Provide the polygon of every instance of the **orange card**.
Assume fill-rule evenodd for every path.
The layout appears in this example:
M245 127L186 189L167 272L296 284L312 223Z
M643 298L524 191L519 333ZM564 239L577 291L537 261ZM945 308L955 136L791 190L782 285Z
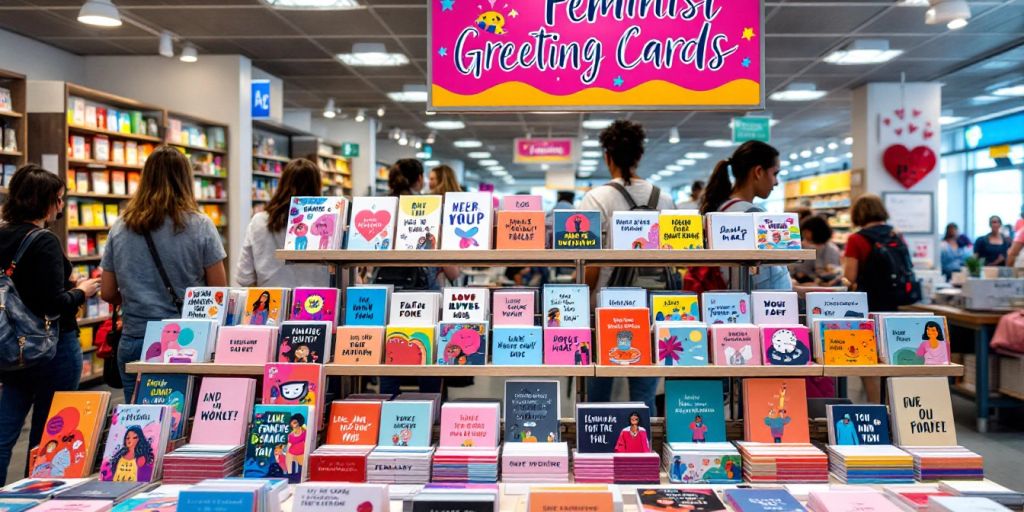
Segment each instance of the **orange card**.
M876 339L873 331L864 329L865 330L824 330L825 365L874 365L878 363Z
M745 437L747 441L771 443L810 443L805 380L798 378L787 379L743 379Z
M356 401L334 401L331 405L326 441L327 445L376 445L378 440L380 417L382 402L378 401Z
M545 249L546 232L545 213L541 211L497 211L497 226L496 249Z
M334 360L334 364L353 365L371 365L380 364L382 359L382 345L384 333L384 326L339 326L336 331Z
M614 510L611 491L590 491L584 490L578 491L566 486L565 490L531 490L528 501L529 512L610 512Z
M649 308L596 308L596 316L598 361L599 365L652 365L652 346Z

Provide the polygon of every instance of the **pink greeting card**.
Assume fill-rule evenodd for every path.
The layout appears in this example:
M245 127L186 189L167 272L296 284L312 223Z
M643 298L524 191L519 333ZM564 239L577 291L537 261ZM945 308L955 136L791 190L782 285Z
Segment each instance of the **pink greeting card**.
M549 327L544 329L544 364L551 365L589 365L594 364L593 353L592 332L589 328Z
M535 307L536 293L531 291L495 291L493 295L493 326L535 326Z
M439 447L492 448L497 447L499 435L500 407L498 403L449 403L443 404L441 410Z
M258 326L240 325L238 326L226 326L219 329L214 358L214 363L237 364L262 364L270 361L275 347L278 335L278 326Z
M510 195L502 197L499 209L506 211L542 211L542 198L538 195Z
M255 396L256 380L251 378L232 378L204 377L199 392L191 436L189 440L191 444L208 445L244 445L249 418L253 407Z
M713 354L713 364L721 366L757 366L762 365L762 353L758 328L751 324L720 324L709 327L710 335L714 349Z

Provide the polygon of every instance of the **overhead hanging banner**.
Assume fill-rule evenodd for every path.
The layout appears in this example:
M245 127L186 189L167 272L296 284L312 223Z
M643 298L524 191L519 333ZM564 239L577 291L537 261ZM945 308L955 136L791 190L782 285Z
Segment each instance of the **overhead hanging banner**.
M571 163L575 157L573 149L574 139L568 138L517 138L514 142L514 162L520 164Z
M430 111L582 111L605 110L751 110L764 108L763 11L759 0L430 0Z

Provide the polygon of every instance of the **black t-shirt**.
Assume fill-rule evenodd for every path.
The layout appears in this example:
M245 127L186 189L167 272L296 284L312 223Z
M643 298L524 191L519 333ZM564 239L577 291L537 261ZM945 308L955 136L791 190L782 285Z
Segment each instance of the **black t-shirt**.
M51 232L47 231L35 239L18 263L12 279L20 297L27 308L38 317L60 315L60 332L77 331L76 312L85 301L84 293L76 289L70 278L72 267L65 255L58 237ZM6 270L24 238L35 226L31 224L0 225L0 269Z

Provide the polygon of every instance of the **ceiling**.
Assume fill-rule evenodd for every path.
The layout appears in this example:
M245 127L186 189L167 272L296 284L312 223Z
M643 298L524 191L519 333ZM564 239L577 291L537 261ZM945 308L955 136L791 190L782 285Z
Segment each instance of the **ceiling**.
M168 30L199 47L200 54L242 54L251 58L256 66L285 80L285 107L321 110L329 97L351 114L358 108L386 107L382 135L395 126L422 138L430 131L423 123L431 119L461 118L468 125L464 131L438 133L434 154L472 161L450 143L458 138L476 138L520 181L544 176L540 168L511 165L513 137L598 135L580 127L584 115L492 114L426 116L423 104L391 103L385 93L400 90L405 84L426 84L427 12L424 0L360 0L367 8L347 11L277 11L254 0L114 0L127 17L156 30ZM765 2L766 87L769 94L795 82L812 82L829 93L819 101L789 103L767 100L767 110L780 123L772 129L772 142L784 155L843 139L848 134L852 88L873 81L899 81L903 72L907 81L944 81L943 106L959 116L975 117L1020 106L1021 98L1007 98L984 104L977 99L996 85L1024 79L1024 0L969 0L973 15L968 26L958 31L924 24L924 7L903 5L895 0L776 0ZM0 27L82 55L154 55L157 49L157 36L130 23L113 30L88 27L74 21L82 0L0 0ZM729 139L731 113L686 112L620 113L645 125L650 142L639 174L653 174L693 151L708 151L712 156L662 181L671 186L707 177L713 161L731 150L703 147L705 139ZM885 38L904 55L883 65L840 66L824 63L823 56L857 38ZM411 64L394 68L350 68L332 58L335 53L350 51L355 42L379 42L410 57ZM668 134L671 127L677 127L683 141L669 145ZM849 151L840 141L836 155Z

